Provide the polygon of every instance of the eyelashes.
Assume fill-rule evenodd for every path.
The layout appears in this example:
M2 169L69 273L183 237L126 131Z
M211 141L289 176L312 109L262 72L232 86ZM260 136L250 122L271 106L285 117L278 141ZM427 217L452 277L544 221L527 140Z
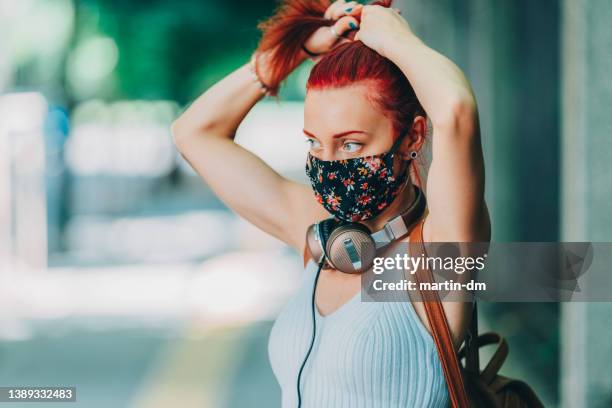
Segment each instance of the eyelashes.
M362 148L363 147L363 143L355 142L346 142L341 145L340 149L342 152L346 152L351 153L356 152ZM321 147L320 146L319 142L314 139L308 138L304 141L306 142L310 149L315 148ZM347 148L347 146L351 146L353 148Z
M305 142L311 149L313 148L315 144L318 144L318 141L315 140L310 138L307 138Z
M363 145L363 144L355 142L348 142L342 145L343 151L352 153L358 151ZM357 147L354 149L346 149L346 145L347 147L348 145L352 145Z

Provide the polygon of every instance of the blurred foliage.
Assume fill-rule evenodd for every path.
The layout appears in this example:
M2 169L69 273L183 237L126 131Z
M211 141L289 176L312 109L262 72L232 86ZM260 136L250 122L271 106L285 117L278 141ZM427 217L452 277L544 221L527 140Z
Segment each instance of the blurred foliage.
M19 89L35 87L45 89L52 99L63 100L71 107L78 101L96 98L109 100L126 99L160 99L177 101L181 105L190 102L204 90L241 65L247 62L259 39L258 23L273 13L277 3L273 0L253 1L240 0L230 1L184 0L180 2L165 0L131 0L72 0L73 9L67 8L65 13L73 13L72 35L55 59L63 59L65 63L47 67L47 71L53 70L53 74L33 69L29 60L17 66L14 87ZM288 99L300 99L303 95L303 85L308 64L288 80L282 95Z
M262 1L254 2L242 0L229 2L219 1L185 0L176 2L166 0L148 1L140 0L127 2L119 0L90 1L81 1L77 10L77 22L86 24L78 27L79 33L88 31L86 23L95 7L99 7L98 28L105 34L114 38L119 48L121 57L117 68L117 96L123 98L172 99L184 103L193 98L197 92L211 85L233 69L246 61L257 43L258 35L256 24L274 9L274 1Z

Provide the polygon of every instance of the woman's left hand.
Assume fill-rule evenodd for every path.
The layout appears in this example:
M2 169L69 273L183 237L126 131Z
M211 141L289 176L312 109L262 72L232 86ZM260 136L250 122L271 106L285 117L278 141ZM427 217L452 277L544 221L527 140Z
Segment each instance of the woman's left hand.
M386 58L390 50L398 41L413 36L412 30L407 22L399 13L396 9L375 5L365 5L360 12L360 25L354 39L362 41L365 45L374 50Z

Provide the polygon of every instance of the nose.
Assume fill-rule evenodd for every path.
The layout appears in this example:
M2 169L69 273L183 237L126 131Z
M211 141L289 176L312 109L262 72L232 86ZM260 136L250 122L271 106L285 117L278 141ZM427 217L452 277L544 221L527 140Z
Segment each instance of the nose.
M332 161L337 159L333 151L325 150L320 157L321 160L326 161Z
M335 150L331 147L322 147L318 149L317 150L317 151L313 153L314 156L323 161L330 161L337 160L336 154Z

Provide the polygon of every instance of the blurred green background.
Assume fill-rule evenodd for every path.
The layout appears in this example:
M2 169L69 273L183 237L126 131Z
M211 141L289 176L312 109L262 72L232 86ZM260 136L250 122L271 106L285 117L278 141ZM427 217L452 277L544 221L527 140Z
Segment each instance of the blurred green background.
M267 338L274 318L301 277L299 256L234 215L210 191L175 151L169 132L170 123L186 105L216 81L248 61L258 39L256 24L274 11L275 1L148 0L0 0L0 385L76 385L78 403L65 406L102 407L209 407L280 406L280 392L267 361ZM611 240L612 223L606 203L612 196L608 180L610 144L610 60L612 3L605 1L404 0L395 2L414 29L432 47L450 57L467 73L478 99L487 172L487 200L493 219L494 241ZM602 362L612 358L608 337L611 312L608 305L510 304L491 303L481 306L481 329L499 330L509 339L511 354L501 373L529 380L548 406L612 407L611 379ZM306 63L289 78L278 101L260 102L240 128L237 141L259 155L285 176L304 182L303 163L306 147L300 136L304 87L310 65ZM232 285L238 279L248 283L248 292Z

